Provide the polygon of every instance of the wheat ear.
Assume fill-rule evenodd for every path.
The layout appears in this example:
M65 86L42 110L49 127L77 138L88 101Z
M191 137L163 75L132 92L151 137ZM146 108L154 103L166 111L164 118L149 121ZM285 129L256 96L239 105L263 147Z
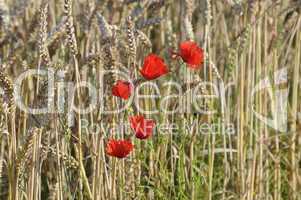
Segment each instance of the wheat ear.
M1 67L0 74L0 84L2 87L6 96L7 96L8 102L8 107L10 111L14 108L14 88L12 82L8 77L3 71L3 67Z
M65 16L67 17L66 22L66 27L67 39L69 47L71 51L72 55L77 56L78 53L77 44L75 33L74 24L72 13L72 0L65 0L64 7Z
M42 62L48 67L50 67L50 58L48 50L46 45L47 33L47 21L48 7L48 3L46 3L40 7L40 14L39 33L39 55Z
M136 59L136 43L134 35L134 24L132 20L131 16L129 16L126 21L127 27L127 38L128 42L129 50L130 59L133 61L137 60Z

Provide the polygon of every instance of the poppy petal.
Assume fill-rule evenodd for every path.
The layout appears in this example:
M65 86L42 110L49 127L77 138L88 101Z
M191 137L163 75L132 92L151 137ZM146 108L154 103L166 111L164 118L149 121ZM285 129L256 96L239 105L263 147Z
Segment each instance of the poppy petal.
M139 139L146 139L150 137L152 135L153 129L155 126L155 121L151 119L146 119L142 116L141 115L137 115L137 116L130 117L130 121L131 127L135 133L135 136Z
M158 56L154 54L149 54L144 60L143 66L140 71L141 75L146 79L148 80L152 80L160 77L161 76L166 74L167 72L168 74L168 69L163 59Z
M180 44L180 51L179 55L180 55L184 62L188 64L188 67L196 69L200 68L202 63L204 62L204 54L203 49L198 46L195 42L191 41L185 41Z
M112 93L113 95L121 98L126 100L127 99L131 96L131 86L129 82L118 80L116 84L112 87Z
M111 139L107 142L106 149L106 153L111 156L119 158L123 158L129 155L129 153L133 150L134 146L133 145L130 141L126 140L119 140Z

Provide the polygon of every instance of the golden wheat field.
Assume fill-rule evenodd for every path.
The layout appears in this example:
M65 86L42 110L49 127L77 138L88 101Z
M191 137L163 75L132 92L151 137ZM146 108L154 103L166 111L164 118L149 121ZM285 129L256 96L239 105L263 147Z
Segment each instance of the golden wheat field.
M301 0L0 0L0 200L221 200L301 200L301 46Z

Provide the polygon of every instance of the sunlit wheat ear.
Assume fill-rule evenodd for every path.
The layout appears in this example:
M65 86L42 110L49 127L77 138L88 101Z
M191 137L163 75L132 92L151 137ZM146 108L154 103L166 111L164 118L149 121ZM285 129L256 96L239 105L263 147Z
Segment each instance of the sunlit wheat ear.
M127 29L127 37L129 49L130 58L132 59L133 62L136 58L136 43L134 35L134 24L132 20L132 18L133 17L129 16L126 21Z
M101 14L97 13L97 21L101 35L101 40L102 38L103 43L108 42L112 36L112 32L110 28L110 26L105 19Z
M235 67L236 60L237 56L237 52L236 45L234 45L228 48L228 50L227 69L230 74L231 74L233 70Z
M103 2L102 4L98 3L95 5L93 9L90 13L90 15L88 19L88 23L87 26L88 30L90 30L92 26L93 22L94 24L94 19L98 16L96 16L99 11L104 7L107 5L108 1Z
M54 92L50 92L54 90L49 90L48 92L49 83L51 83L56 80L54 79L57 77L48 76L50 77L46 79L43 79L41 84L40 86L34 102L33 103L32 107L38 108L42 107L46 105L48 106L52 106L54 99ZM40 123L42 122L44 126L46 123L50 121L45 121L45 118L42 117L47 117L47 113L44 115L38 116L41 118ZM54 87L53 89L55 89L55 84ZM55 76L55 74L53 75Z
M36 128L32 128L34 129L29 130L24 142L20 149L18 151L16 161L16 170L18 174L19 183L21 184L22 180L22 179L26 177L26 172L25 168L29 166L31 158L31 153L33 146L34 140L35 140L37 135L41 132L41 129Z
M63 134L65 137L70 138L72 134L72 132L68 124L68 122L67 117L64 117L64 120L62 124Z
M152 44L150 40L147 35L142 32L143 31L137 30L136 29L135 34L137 36L139 43L140 41L142 45L148 48L151 48L152 46Z
M61 152L57 152L57 150L52 148L49 148L49 153L53 156L58 156L61 161L63 162L67 169L70 169L77 170L79 165L78 164L77 160L71 156L69 155L67 155Z
M18 172L21 166L24 162L29 156L32 149L32 148L34 141L35 137L36 137L40 130L36 128L31 128L33 129L29 130L24 141L22 146L21 147L18 151L17 155L17 159L16 166Z
M99 53L94 53L96 54L91 54L86 57L85 62L86 64L94 66L92 65L94 65L98 63L102 60L101 54Z
M0 84L3 90L4 90L4 94L6 98L9 110L12 111L14 110L14 88L12 82L8 76L7 76L3 70L3 68L1 65L0 70Z
M39 44L39 55L42 62L44 64L48 67L50 67L51 63L50 62L50 58L47 46L46 47L47 29L47 21L48 7L48 3L43 4L40 9L39 26L39 40L38 38Z
M194 34L192 25L191 20L192 22L193 6L193 0L185 0L185 14L183 19L183 23L185 28L186 35L186 39L190 40L194 40Z
M248 44L251 31L252 31L252 25L250 24L248 24L242 31L238 36L234 42L228 47L227 64L228 68L227 69L231 75L231 73L235 66L236 61L237 57L237 53L243 51Z
M46 131L41 134L43 134L42 136L40 150L41 150L40 153L41 151L40 157L41 162L42 162L47 159L51 143L50 141L51 137L51 131Z
M177 47L177 38L175 33L173 33L173 29L172 22L169 18L166 22L166 39L167 47L170 49L176 49Z
M98 56L95 57L98 61L101 60L103 61L103 65L106 71L107 70L113 70L116 66L117 60L117 56L118 52L116 48L116 31L114 27L109 25L108 24L102 15L98 14L97 13L98 24L101 35L101 39L102 43L104 46L102 49L102 53L100 57L98 59ZM105 79L105 83L109 85L110 87L115 81L115 77L111 72Z
M103 48L103 53L102 58L105 70L113 70L116 66L116 64L117 50L115 46L110 46L112 45L108 44ZM108 77L105 77L105 84L108 84L108 86L112 86L116 81L116 78L114 73L111 73L106 76Z
M239 51L242 52L244 50L248 43L250 38L250 33L252 30L252 25L250 24L248 24L246 28L245 27L244 31L240 37L239 42Z
M55 28L49 33L47 38L46 41L46 46L49 46L50 45L55 41L63 36L63 35L66 30L66 26L67 22L66 24L68 18L65 16L63 16L63 17L59 23L60 24L57 24Z
M72 0L65 0L64 7L65 16L67 17L66 24L67 41L72 54L72 55L77 56L78 53L78 49L77 44L75 33L74 24L72 13Z

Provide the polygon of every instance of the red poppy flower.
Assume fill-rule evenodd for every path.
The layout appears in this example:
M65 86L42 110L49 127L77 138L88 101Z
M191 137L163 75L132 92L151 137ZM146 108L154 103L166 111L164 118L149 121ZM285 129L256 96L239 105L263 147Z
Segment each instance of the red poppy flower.
M126 157L133 149L134 147L131 141L125 140L119 140L111 139L107 142L106 149L106 153L111 156L115 157L122 158Z
M163 59L158 56L154 54L149 54L144 60L143 66L140 72L144 78L148 80L152 80L157 78L167 73L168 73L168 69Z
M179 55L183 60L183 61L187 63L189 67L196 69L200 68L201 65L204 61L204 54L203 49L198 46L195 42L191 41L185 41L180 44L180 50Z
M146 139L152 135L153 129L155 126L155 121L151 119L146 119L142 116L141 115L137 115L137 116L130 117L131 128L135 131L135 136L140 139Z
M116 84L112 87L112 94L115 96L119 97L123 99L128 99L131 95L131 86L129 82L118 80Z

